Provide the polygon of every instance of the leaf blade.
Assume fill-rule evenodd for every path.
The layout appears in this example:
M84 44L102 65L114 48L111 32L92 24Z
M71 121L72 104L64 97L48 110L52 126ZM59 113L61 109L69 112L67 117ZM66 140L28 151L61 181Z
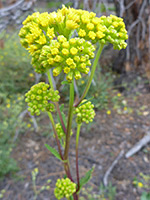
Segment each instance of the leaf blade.
M91 179L93 171L94 171L94 167L93 166L91 170L90 168L90 170L86 172L85 176L80 179L80 188L78 192L80 192L80 191L84 184L85 186L86 182L87 184L90 179Z
M45 147L57 158L62 161L63 161L60 156L56 149L55 149L51 147L47 144L45 144Z

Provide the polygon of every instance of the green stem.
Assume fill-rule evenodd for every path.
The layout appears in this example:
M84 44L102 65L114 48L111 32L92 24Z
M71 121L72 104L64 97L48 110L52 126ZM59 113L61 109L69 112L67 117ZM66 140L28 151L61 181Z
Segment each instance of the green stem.
M51 75L49 70L47 70L46 74L47 74L50 85L53 90L54 90L54 88L52 80Z
M67 127L66 142L64 155L64 159L67 160L68 160L68 156L70 143L70 136L72 123L73 115L73 111L74 95L74 82L73 80L71 84L70 82L70 92L69 107L68 118Z
M79 180L80 182L79 171L78 157L78 147L79 141L80 129L82 124L77 124L77 128L76 139L76 169L77 183L78 184L77 191L78 192L80 188L80 183Z
M67 128L66 139L65 146L64 155L64 159L67 160L67 163L64 163L64 168L66 172L67 175L69 175L68 178L69 178L74 182L71 175L70 170L69 164L69 160L68 156L70 143L70 137L72 122L73 115L73 111L74 95L74 83L73 80L71 84L70 82L70 93L69 108L68 117Z
M94 75L98 61L99 61L99 58L100 56L104 45L100 44L99 48L96 55L92 68L91 73L88 80L87 84L83 93L81 97L78 102L73 106L76 107L77 107L85 97L89 89Z
M63 157L60 144L57 133L55 124L52 114L49 112L47 112L50 120L52 124L53 129L55 136L58 148L58 150L62 160L63 160Z
M64 132L66 133L67 131L62 117L59 106L58 102L55 102L57 112L59 116L60 121ZM50 85L53 90L54 90L54 88L52 80L51 75L49 70L47 70L47 74Z
M58 138L56 129L54 121L52 117L51 113L48 113L50 119L52 123L53 128L56 139L57 144L59 152L60 155L63 160L63 156L61 150L60 143ZM61 123L63 129L67 136L67 131L62 117L59 106L58 102L55 102L56 108L57 111L60 119ZM64 167L67 175L70 180L73 181L70 171L69 165L69 161L67 159L67 163L64 163ZM50 72L51 71L47 70L47 74L50 85L53 90L54 88Z

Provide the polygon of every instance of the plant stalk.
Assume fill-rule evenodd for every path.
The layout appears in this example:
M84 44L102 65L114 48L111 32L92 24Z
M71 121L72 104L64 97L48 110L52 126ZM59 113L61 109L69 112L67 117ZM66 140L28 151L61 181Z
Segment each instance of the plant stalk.
M78 150L79 138L80 132L81 124L78 124L77 127L76 140L76 169L77 183L78 187L77 185L77 193L79 191L80 187L80 183L79 170L78 157Z
M55 125L53 118L51 120L51 116L53 116L48 114L52 123L53 128L56 139L57 144L59 152L60 155L63 160L67 160L67 163L64 163L64 168L67 175L70 180L74 182L71 175L69 165L69 163L67 159L64 159L61 151L60 144L57 134L57 133ZM67 130L64 123L60 110L58 102L55 102L56 108L57 111L60 119L63 130L66 134L67 136ZM51 71L47 70L47 74L50 85L53 90L54 88L50 72Z
M81 97L78 102L73 106L76 107L77 107L85 97L89 89L94 75L98 61L99 61L99 58L103 49L104 45L100 44L99 48L96 55L92 68L91 73L88 80L87 84Z
M74 85L73 80L71 84L70 82L70 94L69 107L68 118L67 127L66 142L64 155L64 159L67 160L68 160L68 156L70 143L70 136L72 123L73 115L73 111L74 95Z
M72 178L71 177L70 169L69 164L69 160L68 156L70 143L70 138L71 128L73 115L73 111L74 95L74 87L73 80L71 84L70 82L70 93L69 108L68 116L67 129L66 140L64 154L64 160L67 160L67 163L64 163L64 167L65 171L69 174L69 178L74 182Z
M60 144L57 133L55 124L52 114L49 112L47 112L50 120L52 124L53 129L55 136L58 148L58 150L62 160L64 160L63 157Z
M64 132L67 133L67 131L62 117L59 106L58 102L55 102L57 112L59 116L60 121ZM47 70L47 74L50 85L53 90L54 90L54 88L52 80L51 75L49 70Z

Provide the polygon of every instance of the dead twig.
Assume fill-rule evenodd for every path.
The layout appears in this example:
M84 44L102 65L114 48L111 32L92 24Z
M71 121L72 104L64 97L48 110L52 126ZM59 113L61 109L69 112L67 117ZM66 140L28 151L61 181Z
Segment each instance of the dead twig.
M108 184L108 178L111 172L118 162L123 156L124 154L124 150L121 150L121 151L117 157L113 162L106 172L104 176L103 181L105 188Z
M128 158L132 156L139 151L140 151L140 149L150 142L150 132L146 135L137 143L125 154L125 157Z

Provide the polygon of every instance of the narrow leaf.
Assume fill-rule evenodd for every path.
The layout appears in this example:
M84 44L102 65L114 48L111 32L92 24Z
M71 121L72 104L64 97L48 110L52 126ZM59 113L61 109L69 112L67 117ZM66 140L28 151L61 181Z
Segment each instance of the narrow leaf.
M72 197L71 195L70 200L73 200L73 196Z
M47 144L45 144L45 147L57 158L62 161L63 161L60 156L56 149L55 149L51 147Z
M83 105L94 98L95 97L91 97L88 99L84 99L87 100L82 103L80 104L79 105L78 107L80 107L82 105Z
M80 179L80 190L78 191L80 191L84 184L85 186L86 182L87 184L90 179L91 179L93 171L94 171L94 167L91 169L87 172L86 172L85 176Z
M150 200L150 193L144 192L143 191L141 198L141 200Z
M67 81L63 81L61 82L62 86L64 84L69 84L69 82Z

